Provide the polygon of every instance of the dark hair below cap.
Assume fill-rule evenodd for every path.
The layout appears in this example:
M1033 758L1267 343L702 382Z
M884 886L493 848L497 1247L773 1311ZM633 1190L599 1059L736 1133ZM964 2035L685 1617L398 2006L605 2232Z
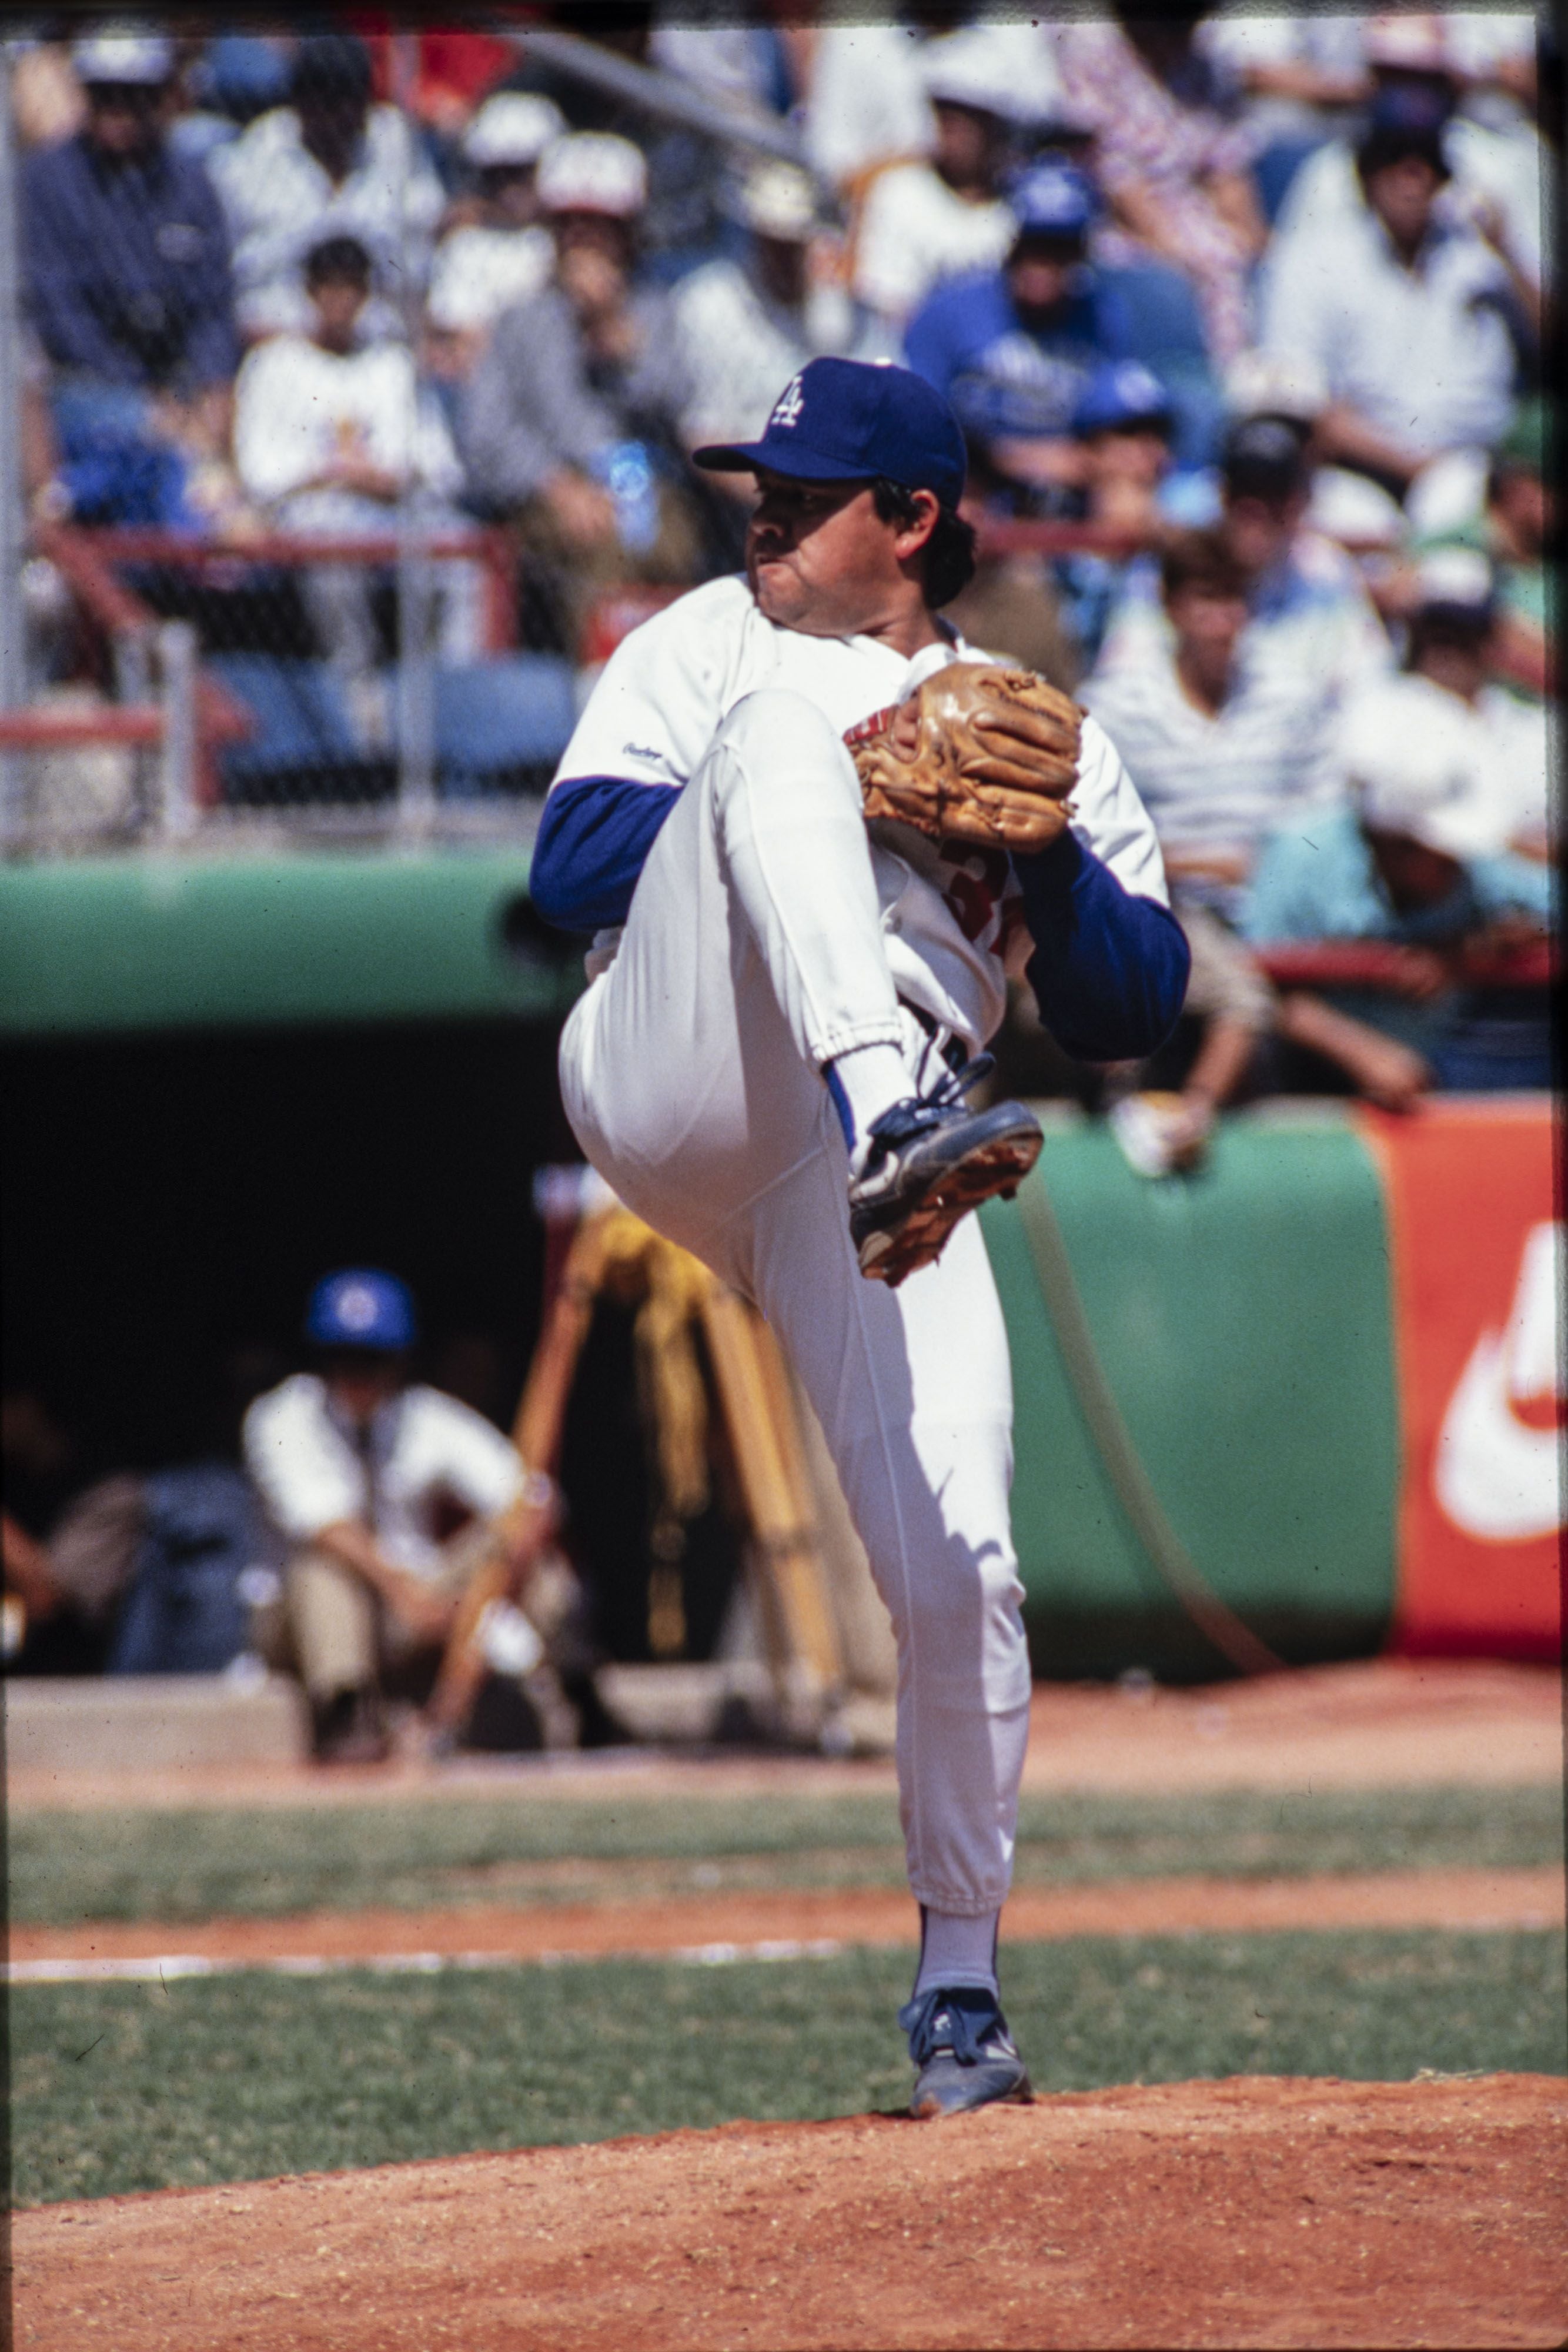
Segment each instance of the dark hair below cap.
M1221 471L1228 488L1232 494L1275 500L1286 499L1305 486L1307 476L1303 431L1280 415L1255 415L1236 425L1227 437L1221 458Z
M373 79L370 53L361 38L350 34L310 35L300 40L294 56L289 79L290 97L297 101L302 98L344 102L368 98Z
M319 239L308 249L303 261L303 274L307 285L333 281L353 280L368 284L374 275L371 253L360 239L340 232Z
M1233 555L1221 530L1207 529L1176 532L1167 542L1161 560L1162 592L1167 600L1187 587L1197 587L1214 596L1246 596L1249 584L1247 575Z

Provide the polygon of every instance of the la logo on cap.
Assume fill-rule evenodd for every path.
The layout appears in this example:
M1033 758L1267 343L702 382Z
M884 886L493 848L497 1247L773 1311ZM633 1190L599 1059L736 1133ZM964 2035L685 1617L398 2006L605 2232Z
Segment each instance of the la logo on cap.
M776 405L768 420L768 425L790 428L795 425L803 411L804 404L800 377L798 373L786 388Z

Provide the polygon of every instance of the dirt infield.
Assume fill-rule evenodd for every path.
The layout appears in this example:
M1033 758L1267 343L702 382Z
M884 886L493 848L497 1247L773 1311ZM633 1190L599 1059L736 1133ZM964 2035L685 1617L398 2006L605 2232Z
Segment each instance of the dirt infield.
M1115 1790L1172 1793L1235 1787L1290 1789L1455 1783L1493 1786L1561 1779L1563 1767L1563 1688L1552 1668L1467 1661L1373 1660L1200 1688L1042 1685L1035 1689L1025 1788L1043 1792ZM535 1802L632 1793L673 1798L790 1790L820 1796L894 1789L891 1758L837 1762L813 1756L751 1756L733 1750L697 1757L613 1748L595 1755L431 1763L416 1759L321 1772L303 1764L186 1772L12 1773L8 1799L14 1809L321 1804L454 1800L511 1790Z
M872 2347L1556 2346L1568 2331L1568 2257L1562 2224L1568 2179L1565 2085L1535 2075L1385 2085L1258 2079L1067 2095L938 2126L868 2116L811 2126L755 2126L43 2209L15 2221L16 2344L29 2352L706 2352L723 2346L872 2352Z
M528 1907L487 1905L432 1911L374 1909L175 1924L97 1922L77 1928L18 1926L10 1930L9 1966L25 1972L64 1962L102 1966L174 1955L231 1965L486 1957L518 1960L819 1945L916 1943L918 1924L912 1901L903 1891L791 1889L738 1895ZM1184 1876L1014 1891L1003 1916L1003 1939L1020 1942L1084 1936L1266 1932L1294 1929L1536 1928L1557 1925L1564 1913L1564 1879L1560 1865L1530 1868L1434 1870L1248 1880Z

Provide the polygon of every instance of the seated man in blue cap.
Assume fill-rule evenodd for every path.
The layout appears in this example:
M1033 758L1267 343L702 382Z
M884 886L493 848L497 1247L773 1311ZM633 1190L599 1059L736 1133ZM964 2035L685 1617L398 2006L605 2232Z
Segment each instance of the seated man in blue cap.
M1131 329L1122 302L1087 257L1089 231L1097 208L1093 190L1081 173L1063 162L1044 162L1025 173L1009 194L1017 234L1003 266L955 278L940 288L911 321L905 336L906 363L948 399L965 432L971 467L970 491L1020 514L1063 513L1083 472L1072 422L1092 377L1103 362L1131 355Z
M559 1058L564 1105L586 1156L628 1206L757 1305L775 1328L816 1412L899 1643L898 1769L910 1883L922 1916L921 1958L904 2023L916 2073L914 2112L942 2116L1030 2092L999 2004L996 1937L1009 1876L1031 1689L1009 1508L1011 1400L1006 1331L973 1205L1017 1186L1039 1150L1039 1127L1020 1104L965 1105L1006 1007L1009 970L1027 967L1045 1019L1067 1050L1099 1060L1144 1052L1175 1023L1188 966L1148 820L1109 740L1084 720L1070 823L1047 849L1012 858L867 816L845 733L880 718L898 735L909 697L955 660L977 658L939 614L970 576L973 534L957 511L965 483L965 437L946 401L914 373L829 357L814 360L782 390L758 440L697 450L696 463L757 479L743 573L701 586L627 636L605 667L557 772L536 845L531 895L545 919L593 938L587 989L566 1023Z
M430 1686L462 1588L478 1562L491 1524L528 1493L532 1480L512 1445L488 1420L456 1399L409 1379L417 1328L413 1297L397 1276L357 1267L326 1276L311 1293L304 1328L317 1362L255 1401L245 1418L243 1440L245 1465L287 1547L284 1597L292 1651L311 1706L314 1756L322 1762L375 1761L389 1752L381 1691L390 1671L414 1693ZM530 1672L543 1648L517 1612L515 1671Z

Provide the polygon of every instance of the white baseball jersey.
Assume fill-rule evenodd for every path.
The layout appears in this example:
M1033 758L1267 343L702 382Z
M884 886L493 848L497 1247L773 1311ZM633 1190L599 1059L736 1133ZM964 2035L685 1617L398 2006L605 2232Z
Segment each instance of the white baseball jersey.
M759 612L745 577L732 574L692 592L630 635L608 662L559 766L556 782L605 776L682 788L689 782L726 717L745 696L765 688L785 688L813 703L839 733L910 693L922 679L954 658L989 659L956 635L909 660L874 639L812 636L771 623ZM1020 970L1030 950L1018 887L1005 855L979 851L956 863L910 827L880 821L873 829L873 857L888 961L900 995L977 1043L995 1034L1005 1009L1007 974ZM1080 780L1072 794L1074 833L1131 893L1167 904L1162 861L1150 820L1112 742L1092 719L1084 719ZM588 962L591 975L609 968L621 935L601 932Z

